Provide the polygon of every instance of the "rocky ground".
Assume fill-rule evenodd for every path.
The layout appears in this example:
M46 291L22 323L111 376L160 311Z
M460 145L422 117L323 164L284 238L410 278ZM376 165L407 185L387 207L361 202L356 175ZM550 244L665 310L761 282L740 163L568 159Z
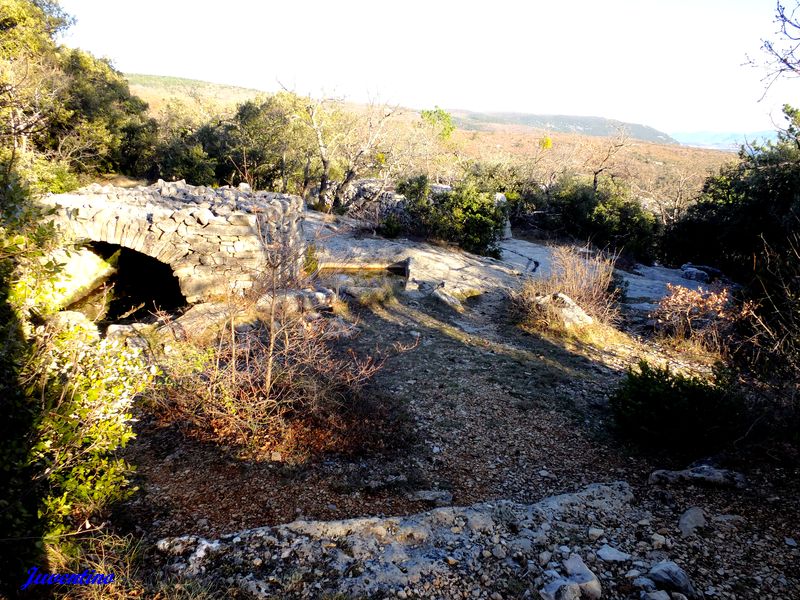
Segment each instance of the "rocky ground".
M706 369L683 355L636 336L621 335L605 346L551 340L521 332L509 313L505 291L496 288L466 300L460 313L420 288L398 296L398 300L351 308L359 334L347 342L363 355L402 346L391 352L369 391L399 407L397 431L408 438L389 452L360 456L325 456L305 461L275 453L262 460L239 460L234 450L184 439L178 431L144 419L127 457L137 466L140 491L117 519L160 548L152 557L159 569L190 578L210 579L260 597L320 597L337 592L363 597L506 598L681 598L800 598L798 467L763 457L745 463L735 452L715 459L719 466L740 470L745 478L719 481L650 477L658 469L684 469L688 458L643 455L617 441L612 432L607 398L629 365L642 356L688 368ZM455 256L447 268L454 278L468 266L471 288L482 280L472 257ZM490 262L491 270L514 279L510 265Z

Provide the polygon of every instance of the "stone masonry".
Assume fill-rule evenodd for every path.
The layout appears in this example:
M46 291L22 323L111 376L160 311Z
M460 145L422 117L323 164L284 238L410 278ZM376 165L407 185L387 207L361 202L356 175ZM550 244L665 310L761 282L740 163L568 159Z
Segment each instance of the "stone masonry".
M302 229L304 204L300 197L266 192L252 192L248 186L214 188L188 185L184 182L160 181L148 187L122 188L93 184L74 193L48 196L43 202L56 208L54 219L61 228L78 239L116 244L148 255L170 266L188 303L205 302L223 298L231 292L241 293L260 281L271 282L272 269L276 269L280 286L297 276L304 260L305 243Z

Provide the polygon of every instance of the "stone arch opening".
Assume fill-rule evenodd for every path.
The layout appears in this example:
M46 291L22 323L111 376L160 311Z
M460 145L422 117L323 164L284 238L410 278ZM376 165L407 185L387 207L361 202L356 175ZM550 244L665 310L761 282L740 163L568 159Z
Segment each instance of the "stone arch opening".
M149 322L154 320L153 313L160 311L175 314L183 311L188 305L187 299L183 294L178 280L170 266L150 256L120 245L104 242L92 242L87 245L91 250L115 266L116 271L95 294L95 302L105 302L104 313L101 322L106 323Z

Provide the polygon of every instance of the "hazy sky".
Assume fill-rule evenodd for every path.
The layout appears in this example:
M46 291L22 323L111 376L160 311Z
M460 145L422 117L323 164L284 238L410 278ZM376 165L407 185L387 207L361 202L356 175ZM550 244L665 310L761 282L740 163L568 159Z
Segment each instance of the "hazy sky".
M109 58L120 71L178 76L274 91L282 84L299 93L342 96L357 102L373 98L416 108L442 107L481 110L600 116L647 124L665 131L753 131L771 129L783 103L800 104L800 80L776 84L762 102L764 72L744 65L748 56L762 60L761 40L775 35L774 0L471 0L452 1L261 0L61 0L61 4L78 20L63 41Z

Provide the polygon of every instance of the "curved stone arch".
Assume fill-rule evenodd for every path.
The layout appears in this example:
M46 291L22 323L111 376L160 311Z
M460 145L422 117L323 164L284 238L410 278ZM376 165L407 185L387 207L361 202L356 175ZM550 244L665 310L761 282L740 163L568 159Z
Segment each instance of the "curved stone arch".
M136 218L133 214L126 218L108 209L101 209L88 220L79 218L71 211L67 211L68 218L61 220L77 238L113 244L144 254L169 266L178 281L182 293L189 303L195 303L203 298L192 281L193 272L186 268L192 264L190 257L192 253L190 245L182 242L176 232L165 232L157 228L153 222L149 222L146 215L142 218Z
M190 304L218 299L236 291L240 292L252 287L257 278L270 268L269 254L274 246L288 251L290 275L296 276L302 261L304 245L302 233L303 200L297 197L265 193L255 194L224 188L220 190L159 182L154 187L126 189L92 186L77 193L48 196L46 202L56 208L55 217L58 224L77 238L114 244L142 253L168 265L178 280L181 291Z

